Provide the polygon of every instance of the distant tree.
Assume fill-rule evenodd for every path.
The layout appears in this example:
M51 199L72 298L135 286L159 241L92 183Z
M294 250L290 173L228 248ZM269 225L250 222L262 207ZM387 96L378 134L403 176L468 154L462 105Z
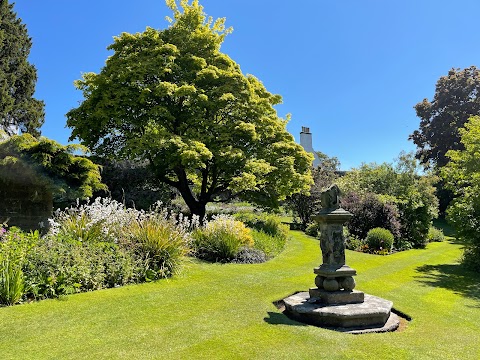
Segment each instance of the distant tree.
M225 29L224 19L207 18L198 2L181 1L182 12L173 0L166 1L175 14L170 27L164 30L147 29L143 33L119 35L109 49L114 51L99 74L87 73L76 84L83 92L85 99L80 106L67 114L67 125L73 129L71 139L78 138L98 156L148 162L151 170L158 180L177 189L192 213L204 217L207 202L226 199L220 195L227 193L265 206L276 207L286 196L309 188L312 181L310 170L312 159L286 130L286 121L278 117L274 105L281 103L281 97L268 92L260 81L251 75L245 76L234 61L219 49L230 29Z
M105 186L101 181L99 166L83 156L78 155L79 150L84 152L85 148L79 145L70 145L64 146L52 140L45 138L36 139L29 134L13 135L8 140L0 142L0 186L19 182L42 185L52 191L54 203L61 203L78 199L86 199L92 196L93 192L97 190L106 190Z
M11 135L16 128L25 133L29 133L35 136L41 135L39 129L44 121L44 102L33 98L37 76L35 67L27 61L32 43L25 26L13 10L13 4L9 4L9 0L0 0L0 128Z
M322 152L316 151L317 154L320 161L320 164L312 170L312 174L314 182L310 189L309 193L297 193L290 196L286 202L286 207L293 212L294 217L298 217L304 229L312 220L312 217L316 212L320 210L320 195L322 190L333 184L338 175L337 174L340 168L340 160L336 157L330 157Z
M108 188L109 196L113 199L124 204L128 207L132 207L139 209L147 210L159 200L164 206L168 206L171 202L173 195L172 189L167 185L158 181L149 169L148 164L136 161L122 160L124 161L118 161L99 158L98 159L92 158L93 161L102 167L101 171L102 181ZM93 195L103 196L106 194L102 191Z
M452 190L456 196L447 210L448 219L454 226L457 232L457 237L466 243L463 260L466 265L475 270L480 272L480 155L480 117L476 116L470 119L460 131L461 142L463 146L463 150L450 150L446 155L450 160L445 167L442 168L441 173L448 189Z
M419 164L413 153L402 152L394 164L385 163L381 164L363 164L360 168L352 170L338 180L340 188L345 194L353 193L363 198L371 193L376 194L378 199L397 207L399 214L399 220L401 224L400 233L401 240L415 247L425 247L428 231L432 221L438 214L438 200L435 195L435 189L433 185L438 181L437 177L431 174L421 174Z
M448 161L446 154L448 150L463 150L463 145L460 140L459 129L463 127L469 117L480 114L480 70L473 66L462 70L452 68L446 76L442 76L437 82L433 101L426 99L414 106L420 121L419 129L414 131L409 138L414 142L418 149L416 155L419 160L424 164L436 167L443 167Z

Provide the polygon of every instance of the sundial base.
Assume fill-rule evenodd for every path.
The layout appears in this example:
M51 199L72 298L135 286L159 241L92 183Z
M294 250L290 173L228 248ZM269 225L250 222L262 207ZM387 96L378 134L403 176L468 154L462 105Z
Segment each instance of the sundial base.
M312 325L348 332L354 332L360 330L367 332L370 330L377 332L393 331L397 329L400 323L400 318L391 312L393 302L366 294L363 302L354 304L346 304L334 305L321 303L311 302L309 292L300 292L284 299L283 302L285 306L285 314L295 320Z

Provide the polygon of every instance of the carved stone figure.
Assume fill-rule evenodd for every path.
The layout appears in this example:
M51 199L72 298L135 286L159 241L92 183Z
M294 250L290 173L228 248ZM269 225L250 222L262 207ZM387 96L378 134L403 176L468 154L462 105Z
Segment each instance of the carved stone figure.
M323 209L336 209L340 208L340 190L336 184L334 184L328 188L321 193L321 205Z

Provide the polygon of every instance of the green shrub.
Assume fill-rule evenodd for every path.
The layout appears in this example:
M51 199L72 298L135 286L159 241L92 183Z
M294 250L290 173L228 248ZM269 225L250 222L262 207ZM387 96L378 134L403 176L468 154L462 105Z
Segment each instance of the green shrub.
M54 297L80 292L124 285L138 280L141 263L134 258L133 254L113 243L96 243L64 242L49 238L41 238L34 250L29 253L24 270L26 281L27 296L32 298L39 299Z
M364 247L364 242L356 236L349 233L347 229L346 232L344 227L344 233L346 249L356 251L362 251L363 245Z
M0 304L12 305L20 301L23 295L24 291L24 281L22 269L20 264L14 259L6 257L1 260L0 265Z
M27 254L34 245L39 240L39 235L38 231L35 232L25 233L17 228L12 228L7 231L2 225L0 228L0 304L12 305L22 300L25 290L25 281L22 269L25 263Z
M442 230L434 227L433 226L429 228L428 236L427 237L429 242L439 242L444 241L445 236Z
M476 272L480 272L480 247L477 247L471 246L469 247L465 247L464 252L462 256L462 264L467 268L471 270Z
M235 219L244 223L248 227L255 230L262 231L270 235L276 236L277 235L286 238L289 230L287 226L282 223L281 219L277 216L269 214L257 214L242 212L234 215Z
M308 224L306 228L305 229L305 233L310 236L317 238L319 234L319 225L317 222L313 222L309 224Z
M252 234L254 241L254 248L262 251L265 255L267 259L273 257L277 255L284 249L286 241L286 237L278 235L274 236L268 234L262 231L252 230Z
M197 229L192 233L193 239L193 243L196 256L205 260L219 262L228 262L234 259L242 247L252 247L254 242L250 229L246 228L243 223L226 216L219 216L208 222L202 227Z
M178 271L182 260L189 250L189 235L171 219L164 218L159 216L155 216L133 222L129 230L131 239L135 252L140 259L144 267L144 279L148 281L168 277L174 274Z
M374 228L369 231L365 240L365 244L367 245L370 252L382 252L387 251L387 252L391 251L393 244L394 240L394 236L389 230L382 228Z

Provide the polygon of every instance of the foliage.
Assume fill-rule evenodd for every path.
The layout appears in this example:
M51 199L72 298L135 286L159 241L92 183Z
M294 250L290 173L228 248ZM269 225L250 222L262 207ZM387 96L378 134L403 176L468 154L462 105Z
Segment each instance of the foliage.
M102 181L108 188L109 197L128 206L133 208L147 210L156 203L160 201L165 206L169 205L173 196L172 190L168 185L158 182L146 164L135 161L125 161L110 160L96 157L92 159L101 166L101 173ZM104 195L104 191L93 194L99 196Z
M233 263L250 264L264 263L267 259L266 255L263 251L256 248L244 247L242 247L237 253L235 257L231 262Z
M284 225L279 217L272 214L262 213L259 214L244 212L234 214L235 219L242 222L250 228L255 230L260 231L272 236L278 236L284 239L286 239L288 231L288 227Z
M252 236L254 240L254 248L260 251L264 254L264 258L267 259L273 258L282 252L284 248L286 243L287 237L282 234L277 234L273 235L263 232L265 231L252 230Z
M27 262L24 268L28 291L25 296L35 299L51 298L74 293L124 285L138 280L137 272L140 264L136 264L132 254L113 243L99 242L89 242L59 241L53 238L43 237L28 255Z
M363 251L364 249L364 240L360 239L349 232L347 227L344 227L344 232L343 230L345 241L345 243L346 249L356 251Z
M469 117L480 114L480 98L478 94L480 90L480 70L473 66L462 70L453 68L449 71L447 76L442 76L437 82L434 96L432 101L425 99L414 107L420 120L420 128L412 133L409 138L418 146L417 157L425 164L435 165L438 169L444 165L450 160L446 154L448 150L461 150L465 148L460 139L459 129L465 125Z
M181 1L181 10L173 0L167 2L175 14L169 28L162 30L148 28L142 33L132 34L122 33L108 49L114 51L99 74L87 73L75 85L82 91L85 99L80 106L67 114L67 124L72 130L71 139L78 138L99 157L124 158L148 163L156 179L178 189L192 213L204 219L206 203L216 200L226 200L235 196L267 206L274 207L288 195L308 189L311 183L310 167L313 160L285 129L287 121L279 118L273 105L281 103L281 97L268 92L260 81L251 75L245 76L234 61L219 49L230 29L225 28L224 19L207 18L198 2Z
M354 193L361 198L370 193L376 194L382 202L395 205L398 210L400 225L400 240L397 244L410 244L414 247L424 247L427 239L428 230L432 221L438 214L438 200L435 195L434 185L438 179L430 173L420 174L420 169L417 161L411 153L401 153L394 164L363 164L359 169L354 169L338 180L339 185L344 194Z
M12 135L16 129L30 133L35 136L41 135L39 129L44 121L44 103L34 98L35 86L37 79L37 75L35 67L27 61L32 44L25 25L13 10L14 4L6 0L0 0L0 115L0 129Z
M464 262L477 271L480 271L480 264L475 258L480 252L480 138L480 117L476 116L469 119L464 128L460 130L461 140L464 150L452 150L447 153L447 157L451 160L448 163L441 171L442 176L448 188L453 191L456 196L447 211L448 220L455 227L458 238L466 243L466 249L464 257Z
M190 238L188 233L181 226L177 226L176 220L172 218L168 218L160 216L150 216L142 220L137 220L132 223L129 229L129 232L135 253L145 268L143 273L146 281L169 277L177 272L184 257L188 254L190 245Z
M63 211L57 210L50 222L49 232L40 239L38 232L28 234L12 228L7 231L2 227L0 233L0 293L8 293L8 297L1 295L4 303L10 304L21 299L40 299L146 281L154 280L171 276L177 272L184 257L189 251L191 240L189 233L192 227L197 226L197 222L188 220L180 215L170 214L159 206L147 212L126 208L121 204L111 199L97 199L93 202L70 207Z
M428 242L439 242L444 241L445 237L445 236L442 230L437 228L433 226L431 226L429 230L427 238L428 238Z
M317 238L318 237L319 229L319 224L316 222L311 222L310 225L309 223L305 229L305 233L310 236Z
M367 238L367 233L372 229L378 227L382 227L387 229L398 239L400 235L401 224L399 220L399 214L396 206L383 201L376 194L368 193L361 197L354 193L349 193L342 198L342 207L354 215L346 225L350 234L358 238L363 239Z
M294 194L287 198L286 207L293 212L294 217L298 217L304 229L312 219L312 215L320 210L320 197L322 190L332 185L338 176L337 173L339 171L340 165L338 158L329 156L321 152L317 152L320 163L317 167L312 170L312 174L314 182L310 189L309 195L306 192Z
M7 187L9 183L42 184L52 190L54 197L54 201L58 202L80 198L85 199L91 196L95 190L105 189L105 185L101 183L99 167L85 157L76 155L77 151L87 150L77 144L64 146L52 140L43 137L38 139L28 134L13 136L6 141L0 143L0 179Z
M394 237L392 233L388 230L383 228L378 227L370 230L367 234L365 241L365 243L368 247L369 251L377 253L380 252L390 252L392 248L394 241Z
M217 216L211 221L206 222L202 227L194 230L192 234L193 238L193 245L196 256L201 259L217 262L228 262L233 260L241 249L245 247L253 247L254 241L250 231L243 223L227 216Z
M3 225L0 225L0 304L8 305L12 305L20 301L25 292L25 281L22 269L25 262L26 255L33 243L35 243L39 236L38 232L26 234L15 228L6 229Z

